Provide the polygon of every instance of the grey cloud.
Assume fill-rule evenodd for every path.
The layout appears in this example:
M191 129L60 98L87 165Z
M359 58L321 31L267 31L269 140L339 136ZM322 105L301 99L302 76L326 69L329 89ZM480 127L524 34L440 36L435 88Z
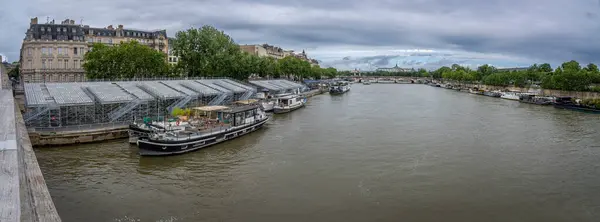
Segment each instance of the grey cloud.
M298 0L288 1L266 0L184 0L167 3L158 0L100 1L83 0L75 2L63 0L48 1L42 0L18 1L0 9L0 27L3 33L0 37L0 53L7 54L12 61L18 59L19 48L30 18L50 16L59 21L67 17L78 20L83 17L84 23L94 26L106 26L110 24L118 24L141 29L167 29L169 35L192 26L197 27L207 24L215 26L230 34L239 43L267 43L294 49L326 48L336 46L359 47L387 47L401 49L419 48L449 50L458 50L483 53L495 53L522 58L558 62L574 59L584 62L598 62L600 45L595 39L600 33L600 23L595 9L599 9L600 1L587 1L547 0L542 3L537 0L420 0L406 1L384 0L363 1L353 0ZM324 63L346 66L389 65L395 60L411 65L430 66L470 62L475 60L454 57L450 54L414 53L412 56L436 58L430 62L403 60L403 55L384 55L378 56L344 55Z

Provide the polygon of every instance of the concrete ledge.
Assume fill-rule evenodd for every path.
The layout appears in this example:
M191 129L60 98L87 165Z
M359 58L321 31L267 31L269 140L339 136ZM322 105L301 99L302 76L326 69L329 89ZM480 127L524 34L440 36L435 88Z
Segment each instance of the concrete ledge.
M110 128L106 128L78 131L64 131L55 133L39 132L31 131L29 133L33 146L60 145L66 145L84 143L98 142L103 141L115 139L128 138L128 126L121 126L119 127Z
M20 173L21 189L20 195L21 199L21 221L37 221L60 222L61 220L56 209L49 192L32 146L22 116L17 107L15 107L17 132L19 148L19 164L22 168Z

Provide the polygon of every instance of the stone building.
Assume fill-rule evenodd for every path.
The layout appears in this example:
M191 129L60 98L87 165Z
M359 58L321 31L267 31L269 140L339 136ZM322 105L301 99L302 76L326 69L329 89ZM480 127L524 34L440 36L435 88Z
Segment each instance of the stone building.
M263 45L240 45L241 50L253 55L263 57L267 56L272 57L276 59L281 59L287 56L293 55L293 51L291 50L283 50L282 48L266 44L261 44Z
M279 47L274 46L266 44L261 45L240 45L241 50L253 55L257 56L264 57L268 56L277 59L281 59L288 56L293 56L300 59L307 61L312 65L318 65L318 60L308 58L308 57L304 50L300 53L296 54L293 50L285 50Z
M393 67L387 68L377 68L376 71L391 72L397 73L400 72L411 72L415 70L411 68L402 68L397 65L397 64Z
M168 40L166 30L145 31L134 29L125 29L123 25L118 25L115 29L112 24L105 28L93 28L86 25L83 28L88 45L90 46L94 43L101 43L110 45L117 44L134 40L142 44L167 54L169 53Z
M170 65L174 65L178 64L179 60L179 57L175 55L173 50L172 47L169 47L168 52L168 62ZM168 45L171 46L173 45L174 38L168 38Z
M168 44L166 30L152 31L143 31L132 29L125 29L121 24L115 29L111 25L105 28L94 28L77 24L76 25L74 20L67 19L58 24L53 21L42 24L38 23L38 17L31 19L29 28L26 32L22 45L20 55L20 86L28 82L58 82L85 81L85 76L83 67L84 59L84 55L90 50L93 43L101 43L111 45L133 40L165 53L168 54Z
M308 57L304 50L303 49L302 53L294 54L294 56L302 60L309 62L311 65L312 66L319 65L318 61L316 59L312 59Z

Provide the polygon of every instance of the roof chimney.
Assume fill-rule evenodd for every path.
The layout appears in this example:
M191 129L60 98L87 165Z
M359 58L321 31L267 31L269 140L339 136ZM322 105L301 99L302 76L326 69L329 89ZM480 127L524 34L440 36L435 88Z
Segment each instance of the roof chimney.
M38 19L36 16L35 18L31 18L30 24L38 24Z

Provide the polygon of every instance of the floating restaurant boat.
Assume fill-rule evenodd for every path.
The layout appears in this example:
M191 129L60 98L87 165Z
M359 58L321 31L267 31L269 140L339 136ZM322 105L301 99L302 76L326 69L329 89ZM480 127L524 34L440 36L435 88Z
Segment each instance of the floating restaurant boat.
M330 94L341 94L345 93L350 90L350 86L347 82L343 81L339 81L341 82L336 82L331 85L329 91Z
M307 101L307 99L294 94L295 95L288 95L276 98L275 103L274 110L273 108L274 113L278 114L283 113L287 113L298 109L304 106Z
M501 98L510 100L514 100L518 101L520 100L519 97L521 94L522 93L516 92L508 91L510 92L502 92L501 96L499 97Z
M555 101L553 104L554 108L567 109L579 111L595 113L600 113L600 109L596 107L587 106L583 105L576 101L573 101L572 97L556 97Z
M156 132L149 134L148 138L142 138L138 139L137 143L140 155L145 156L153 156L172 155L185 153L193 151L225 141L233 139L257 130L263 126L270 118L261 108L258 104L251 104L234 107L218 106L212 106L198 107L191 109L195 112L194 117L187 122L189 125L182 130L176 131Z
M554 100L554 98L552 97L548 97L538 96L531 94L521 94L519 98L519 101L523 103L526 103L540 105L552 105Z
M501 97L502 93L498 91L485 91L483 95L491 97Z
M177 131L185 129L187 122L183 122L173 119L166 121L160 122L162 121L153 121L149 118L144 118L143 122L137 122L135 121L129 125L128 133L129 137L129 143L135 144L141 138L147 138L151 134L156 132L160 132Z
M481 90L476 87L472 88L470 88L469 91L469 93L474 94L480 95L484 95L484 92L486 91L482 90Z

